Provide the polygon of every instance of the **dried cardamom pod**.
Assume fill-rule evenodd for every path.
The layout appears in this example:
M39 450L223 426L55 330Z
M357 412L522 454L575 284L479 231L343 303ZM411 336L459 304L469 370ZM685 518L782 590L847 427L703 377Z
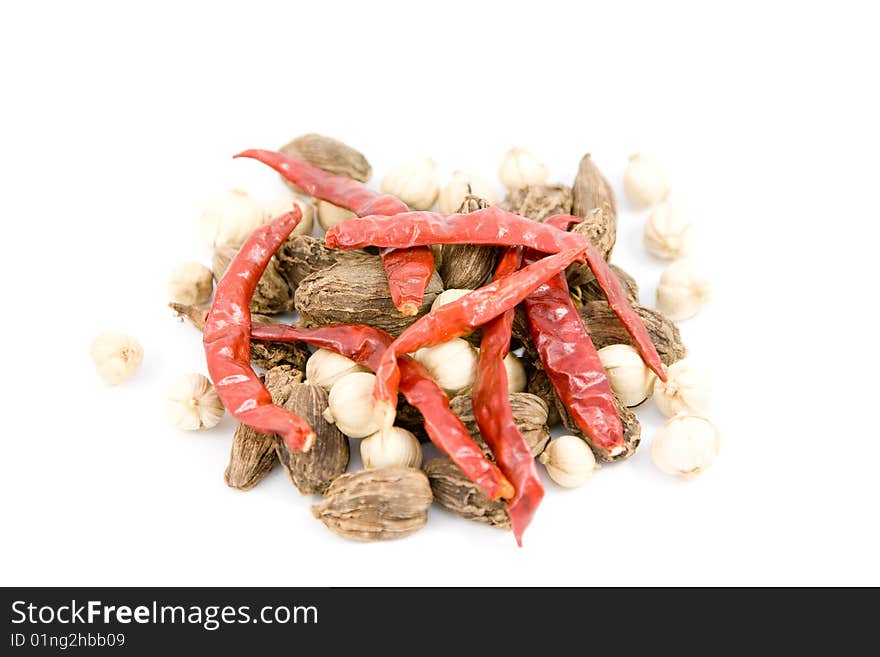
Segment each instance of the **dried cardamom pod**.
M506 507L506 503L500 500L490 500L484 491L469 480L453 462L446 456L432 459L424 466L435 501L445 508L462 517L505 529L510 529L510 521Z
M445 289L475 289L481 286L493 272L497 261L498 251L497 247L464 244L460 245L443 245L442 250L442 259L438 269ZM488 203L480 197L468 194L464 199L457 213L462 214L469 214L478 210L488 207Z
M568 186L559 184L540 184L526 186L511 191L501 205L503 209L537 221L542 221L548 217L558 214L567 215L571 213L573 199L572 190Z
M302 280L309 275L327 268L335 264L349 264L375 257L362 250L346 251L328 248L323 239L305 235L301 235L286 240L281 246L276 254L280 273L294 291Z
M631 338L606 301L590 301L577 309L597 350L613 344L632 344ZM686 349L682 342L679 330L675 323L656 310L633 303L633 308L645 325L657 350L661 360L667 366L685 357Z
M276 453L276 436L269 434L260 433L246 425L239 423L234 431L229 463L224 474L225 481L228 486L244 491L249 490L254 487L271 471L278 459ZM286 402L292 388L302 380L302 373L288 366L281 366L267 372L263 379L275 403L282 404Z
M553 387L542 366L541 362L538 360L532 364L528 374L527 391L541 399L545 404L548 410L547 417L547 422L548 426L553 426L559 423L561 419L556 406L557 400L556 394Z
M270 315L287 312L293 309L293 292L280 271L277 259L273 257L270 261L258 283L249 308L254 312ZM239 252L237 247L217 247L214 252L212 266L213 274L217 282L225 272L234 256Z
M305 382L294 384L283 406L308 422L316 434L315 442L309 452L290 451L279 437L276 441L276 451L278 459L287 472L291 480L301 493L308 494L323 493L337 477L344 473L349 463L350 453L348 440L335 425L327 422L323 415L328 403L328 394L322 387Z
M577 264L569 267L566 273L569 285L573 296L577 295L575 300L581 304L595 300L605 300L605 296L598 285L592 272L587 266ZM638 303L638 285L634 278L616 265L610 264L610 269L614 272L624 291L628 300L632 303Z
M405 537L423 527L427 520L427 510L433 499L430 485L426 474L419 469L397 466L365 470L340 476L328 488L321 503L312 507L312 514L320 520L333 532L343 537L367 541L390 540Z
M592 160L589 153L582 158L573 186L573 195L572 214L585 219L574 231L587 235L607 261L616 242L617 224L617 207L612 189Z
M372 167L362 153L338 140L314 133L310 133L298 137L279 149L282 153L305 161L333 174L350 178L363 182L368 182L372 175ZM300 191L298 187L288 182L285 178L285 183L295 190Z
M426 289L422 305L416 316L404 316L395 307L391 299L386 276L379 257L374 256L357 262L334 265L303 278L295 294L295 308L300 314L302 326L313 327L336 323L359 323L368 324L386 331L395 337L420 317L428 312L434 299L443 289L439 275L435 272Z
M584 434L573 420L562 402L554 393L556 406L562 422L566 429L576 435L581 437L589 444L597 458L606 462L613 462L629 458L639 446L641 437L641 427L636 415L632 410L621 403L617 396L613 394L614 406L621 420L623 432L623 439L625 448L623 452L611 458L607 451L592 444L589 438Z
M509 394L512 413L517 426L529 446L533 456L539 455L544 449L550 438L549 430L547 425L548 405L544 400L533 394L526 392L518 392ZM472 400L470 393L457 396L450 401L450 408L461 420L475 441L489 458L494 458L490 450L482 438L480 431L473 413Z

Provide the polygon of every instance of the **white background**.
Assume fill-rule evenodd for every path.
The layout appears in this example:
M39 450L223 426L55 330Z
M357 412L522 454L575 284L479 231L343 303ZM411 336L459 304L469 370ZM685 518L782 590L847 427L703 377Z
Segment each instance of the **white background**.
M303 585L880 584L876 306L878 130L876 17L850 3L703 3L445 2L434 5L371 3L120 3L5 3L0 20L3 256L3 367L0 583L8 585ZM545 154L555 180L571 182L580 156L589 150L622 198L616 261L640 279L643 302L651 304L662 264L645 255L639 241L644 218L620 194L626 156L639 149L658 154L674 173L674 196L690 209L704 233L700 254L715 283L715 300L702 316L681 326L693 359L712 369L718 396L712 416L724 433L723 453L715 466L694 483L674 480L653 469L648 448L659 417L650 404L638 412L645 422L643 448L631 461L601 470L587 487L569 493L551 489L520 550L509 535L432 510L427 528L399 543L357 544L330 535L279 470L251 493L234 492L222 483L233 421L201 435L177 432L164 419L165 386L175 373L205 370L198 332L177 323L165 308L167 272L182 259L210 259L196 235L195 222L205 198L230 186L244 186L265 202L283 189L274 174L255 163L229 159L245 147L272 148L310 130L337 136L367 153L377 176L399 160L431 154L445 174L462 167L493 178L502 152L514 145L531 145ZM145 347L144 367L129 384L113 389L98 382L87 354L90 338L108 327L131 332Z

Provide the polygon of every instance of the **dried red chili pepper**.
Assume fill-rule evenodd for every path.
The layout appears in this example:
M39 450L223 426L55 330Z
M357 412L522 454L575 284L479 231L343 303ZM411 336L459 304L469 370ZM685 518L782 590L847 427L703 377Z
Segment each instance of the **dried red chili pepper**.
M571 300L564 273L560 273L539 286L524 302L531 337L549 379L576 423L595 446L614 455L625 449L621 421L614 407L612 391L599 356ZM523 265L534 262L542 255L530 250L523 254Z
M288 410L273 403L270 393L262 384L250 365L250 341L251 319L249 304L263 272L272 256L299 222L302 216L300 209L296 207L293 212L281 216L253 232L229 265L226 272L217 285L211 309L205 322L203 339L208 369L216 390L226 409L241 422L262 433L278 434L291 450L308 451L315 439L315 433L306 422Z
M644 361L657 375L661 380L666 381L666 374L658 353L643 322L633 309L617 277L595 247L591 244L586 253L586 262L594 275L611 308L631 337L636 348ZM566 215L554 215L546 219L544 223L554 226L565 231L572 223L579 223L583 218Z
M544 489L528 444L515 424L508 392L508 379L504 361L509 351L514 314L514 310L510 309L483 325L477 372L472 391L472 403L474 416L483 438L493 453L502 472L514 484L515 492L507 507L512 529L518 544L522 546L522 536L532 519L544 495ZM510 248L501 258L496 268L494 279L497 280L513 273L519 268L520 248Z
M376 215L391 215L408 212L407 204L391 195L379 195L358 181L331 174L304 161L274 151L251 149L234 156L255 159L269 166L311 195L352 211L359 216ZM387 250L382 253L383 264L388 278L391 297L396 308L403 314L409 316L417 314L422 303L425 289L434 270L432 251L426 247L398 250Z
M557 253L563 250L585 246L590 241L584 236L564 231L545 223L539 223L495 207L490 207L467 214L444 215L430 212L409 212L397 214L392 217L378 216L364 216L359 222L341 222L327 232L326 243L330 248L353 249L368 246L402 248L439 244L468 244L514 246L527 246L546 253Z
M401 378L400 389L409 403L421 411L426 431L434 444L451 458L468 478L483 489L493 499L500 497L511 498L514 494L514 488L497 467L486 458L461 421L450 409L448 399L422 366L410 357L406 356L400 359ZM284 325L254 324L251 329L251 337L256 340L304 342L313 346L334 351L376 371L386 348L393 342L393 338L382 330L366 325L330 325L312 329L303 329Z
M492 282L465 295L457 300L433 310L408 327L386 350L376 371L377 377L375 394L377 418L381 427L390 428L394 420L400 372L398 365L398 356L413 352L420 348L437 345L468 333L502 313L514 307L543 282L563 270L583 252L585 247L582 243L577 247L546 257L510 275Z

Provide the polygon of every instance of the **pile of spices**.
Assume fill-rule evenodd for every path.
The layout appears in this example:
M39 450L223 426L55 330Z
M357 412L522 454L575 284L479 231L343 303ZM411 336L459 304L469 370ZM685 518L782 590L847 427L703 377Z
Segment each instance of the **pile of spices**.
M176 377L168 398L169 418L182 430L210 430L227 412L238 421L224 478L228 486L245 492L256 486L279 464L302 495L323 495L311 513L338 535L363 541L404 537L425 525L432 502L464 518L512 531L518 544L546 495L538 462L553 482L566 489L581 486L604 464L631 458L641 443L641 427L632 409L653 395L661 412L670 418L651 443L651 455L661 471L690 478L712 465L719 448L718 430L705 418L710 397L706 374L688 363L675 320L692 317L709 298L706 277L687 259L695 244L689 216L669 200L671 181L656 157L633 155L623 182L631 201L649 209L644 245L656 257L676 260L660 279L657 310L640 306L637 281L609 261L617 239L617 205L612 188L588 153L582 158L571 186L550 181L550 169L534 151L513 147L502 159L498 174L509 192L499 204L492 184L480 176L456 171L445 187L438 182L432 158L413 159L391 168L377 193L367 186L373 168L363 153L333 138L307 133L277 151L248 149L235 157L257 160L278 172L292 191L264 207L240 188L214 196L199 221L200 233L214 251L212 269L188 261L173 272L169 282L170 307L202 331L207 373ZM92 355L101 378L112 384L124 382L142 362L141 345L122 333L105 333L94 341ZM423 462L425 442L431 442L443 455ZM351 450L360 454L364 469L349 473Z

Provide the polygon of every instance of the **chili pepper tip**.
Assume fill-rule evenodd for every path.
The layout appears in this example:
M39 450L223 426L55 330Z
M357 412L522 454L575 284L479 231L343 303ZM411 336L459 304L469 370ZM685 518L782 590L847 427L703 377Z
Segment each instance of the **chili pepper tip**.
M506 478L502 478L499 484L497 492L493 499L503 498L506 499L512 499L515 494L515 488Z
M411 317L417 315L419 311L419 306L412 302L404 302L398 309L403 316Z

